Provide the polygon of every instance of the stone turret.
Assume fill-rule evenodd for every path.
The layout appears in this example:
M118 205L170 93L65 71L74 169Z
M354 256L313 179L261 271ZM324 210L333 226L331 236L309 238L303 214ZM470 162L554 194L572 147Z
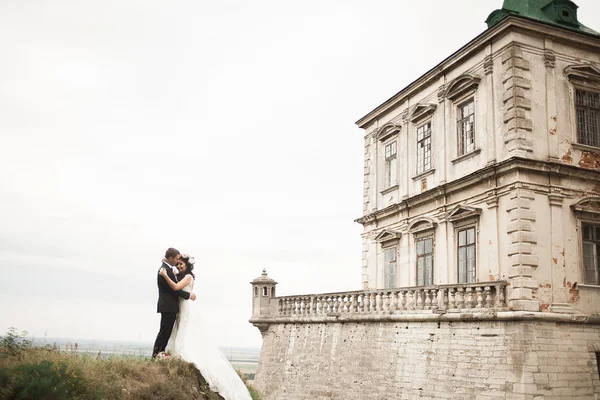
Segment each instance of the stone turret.
M263 269L262 274L251 282L253 299L252 318L266 317L271 315L271 303L275 296L275 290L277 282L267 276L266 269Z

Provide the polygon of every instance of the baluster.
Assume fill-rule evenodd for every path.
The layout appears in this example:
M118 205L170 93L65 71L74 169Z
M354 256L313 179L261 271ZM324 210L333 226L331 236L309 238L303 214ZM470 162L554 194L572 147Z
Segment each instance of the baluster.
M424 292L425 296L424 309L426 310L430 310L431 308L432 303L431 294L429 289L425 289Z
M402 311L406 309L405 306L405 292L401 291L399 291L398 294L398 298L397 305L398 305L397 309Z
M369 311L372 315L373 314L376 312L376 294L374 293L370 293L370 307Z
M492 308L493 306L493 302L491 290L490 286L485 286L484 290L485 298L485 308Z
M382 312L384 313L388 311L389 311L389 303L390 305L389 296L389 292L384 292L381 294L382 298Z
M293 315L295 312L296 308L296 304L295 299L291 298L290 300L289 298L289 315Z
M305 314L309 315L312 314L312 301L311 297L307 297L309 296L305 297L305 306L306 310Z
M351 312L351 302L350 295L345 295L344 298L344 312L349 313Z
M363 293L362 296L362 310L360 310L364 313L368 313L370 308L370 298L368 293Z
M279 299L278 302L278 315L283 315L283 299Z
M398 294L401 292L391 292L391 304L390 309L391 313L394 313L398 308Z
M350 295L350 313L354 313L357 312L357 297L355 294L351 294L353 295Z
M443 293L441 289L432 289L432 301L431 308L434 312L438 310L440 301L440 293Z
M456 303L454 294L455 290L455 288L449 288L448 291L448 309L455 309L456 307Z
M500 308L502 308L506 306L505 303L504 292L505 286L503 285L497 285L496 288L496 294L498 306Z
M415 309L414 296L414 292L411 290L410 289L407 293L406 305L406 309L409 310L413 310Z
M466 295L465 304L467 309L471 309L474 308L473 288L469 287L467 287L466 290Z
M482 287L477 287L476 290L476 299L477 303L476 308L478 308L479 309L484 307L484 300L482 295L483 289Z
M423 308L423 302L422 293L422 289L418 289L416 292L417 297L416 304L416 309L418 310L422 310Z
M462 310L464 306L464 288L462 287L458 288L457 287L456 298L456 303L457 309Z
M284 315L288 315L288 299L282 299L283 303L282 308L283 306L282 314Z

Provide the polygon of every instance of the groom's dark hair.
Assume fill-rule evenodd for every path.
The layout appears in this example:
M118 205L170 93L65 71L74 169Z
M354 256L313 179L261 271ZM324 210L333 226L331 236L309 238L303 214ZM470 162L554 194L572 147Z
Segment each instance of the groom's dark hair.
M175 257L181 253L176 249L174 248L168 248L165 253L165 258L168 259L174 257Z

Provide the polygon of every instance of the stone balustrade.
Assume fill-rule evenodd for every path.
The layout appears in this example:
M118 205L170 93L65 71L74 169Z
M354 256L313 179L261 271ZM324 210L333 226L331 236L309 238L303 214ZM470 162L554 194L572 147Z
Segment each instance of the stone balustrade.
M503 310L507 307L504 294L507 281L495 281L491 282L400 288L306 295L274 297L271 317L281 317L311 315L378 315L423 312L481 312L487 310Z

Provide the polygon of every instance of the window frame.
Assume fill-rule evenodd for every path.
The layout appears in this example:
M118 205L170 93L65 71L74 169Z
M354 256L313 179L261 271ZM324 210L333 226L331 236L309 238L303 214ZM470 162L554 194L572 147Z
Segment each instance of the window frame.
M579 113L580 106L591 110L591 107L581 106L578 105L578 92L597 95L599 97L598 102L600 106L600 88L595 86L581 85L574 83L572 86L572 97L574 117L575 142L580 145L600 149L600 107L597 110L598 116L598 123L596 127L596 132L592 133L592 135L596 135L591 139L596 139L585 143L582 139L582 133L580 132ZM590 142L595 142L594 144L590 144Z
M382 244L383 256L383 289L392 289L397 287L398 277L398 247L399 241L393 241L386 243ZM390 282L388 282L386 267L387 269L387 253L390 252L394 255L394 272L392 275L393 281L390 276Z
M477 263L479 258L477 253L478 249L478 226L476 222L469 222L459 226L455 226L455 238L456 260L456 269L457 277L456 282L460 284L477 283ZM460 232L471 230L473 230L473 244L466 243L468 244L461 246L466 248L471 245L474 247L473 253L474 261L473 270L472 281L468 281L468 263L465 264L465 274L467 278L466 282L461 282L460 259L460 251L461 247L460 242ZM467 259L464 260L467 262Z
M398 148L397 136L392 139L382 143L383 150L384 172L384 179L383 186L384 190L394 187L398 185L398 156L397 152ZM390 165L392 160L395 160L395 167L393 173L395 179L396 180L392 181L392 169ZM387 148L394 146L394 153L387 156Z
M475 97L475 93L470 93L461 100L455 102L455 112L456 134L456 150L457 158L468 155L478 150L477 143L478 145L477 136L477 118L476 107L477 105ZM472 117L472 137L473 141L472 145L472 149L464 151L464 146L461 146L463 133L461 130L461 122L465 121L468 117ZM460 114L462 109L469 104L472 104L472 114L470 114L466 117Z
M415 130L416 134L415 139L416 137L416 176L419 176L433 169L432 150L433 125L433 121L430 117L430 119L423 121L417 125ZM420 143L426 141L424 140L429 139L429 163L428 168L425 163L426 155L427 151L424 150L423 159L423 164L421 167L419 157ZM428 136L424 136L420 141L419 139L419 130L427 125L429 125Z
M595 221L585 220L581 219L579 223L579 241L581 250L581 254L580 258L581 262L582 278L584 285L600 286L600 264L598 248L600 247L600 235L598 235L598 238L592 240L588 239L587 241L584 237L585 229L585 225L589 225L595 228L600 230L600 221ZM585 261L586 257L585 252L585 242L595 244L596 247L594 249L595 282L590 282L585 278L587 278L586 273L587 271Z
M426 287L433 285L435 281L434 277L435 269L435 237L434 232L428 232L425 234L415 236L415 285L419 287L422 286ZM418 251L419 242L423 242L427 240L431 240L431 253L423 253L422 255L419 255L419 249ZM432 255L431 256L431 273L430 275L431 281L429 284L427 281L427 273L426 258L428 254ZM420 281L419 276L419 258L425 258L423 269L423 283L422 285L418 282Z

